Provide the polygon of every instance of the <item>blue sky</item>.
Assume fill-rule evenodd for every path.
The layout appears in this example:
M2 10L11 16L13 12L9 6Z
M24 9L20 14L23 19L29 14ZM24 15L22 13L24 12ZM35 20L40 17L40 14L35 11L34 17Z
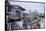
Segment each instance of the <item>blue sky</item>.
M40 3L33 3L21 2L10 2L11 5L18 5L26 9L25 12L28 13L29 13L29 11L30 9L32 13L34 11L36 10L40 13L44 13L44 4Z
M14 1L33 1L42 2L44 0L11 0Z

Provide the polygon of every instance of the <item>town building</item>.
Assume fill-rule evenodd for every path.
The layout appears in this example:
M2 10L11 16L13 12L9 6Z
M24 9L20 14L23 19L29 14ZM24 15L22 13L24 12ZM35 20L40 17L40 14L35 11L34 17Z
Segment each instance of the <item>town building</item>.
M23 16L22 15L22 11L25 11L25 9L20 6L16 5L9 5L9 7L7 8L9 8L6 16L8 16L7 21L6 19L7 23L7 30L15 29L19 29L17 25L14 24L19 23L16 21L21 21L19 22L23 21L21 20ZM22 24L21 23L21 25L22 25Z

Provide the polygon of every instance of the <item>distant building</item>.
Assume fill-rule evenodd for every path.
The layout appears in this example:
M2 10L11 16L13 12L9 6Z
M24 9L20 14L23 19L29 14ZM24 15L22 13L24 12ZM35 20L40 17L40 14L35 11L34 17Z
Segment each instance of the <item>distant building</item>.
M26 17L30 16L29 15L28 13L23 13L23 18L26 19Z
M43 13L41 13L39 17L40 17L41 21L40 23L41 25L40 29L41 28L45 28L45 14Z
M33 12L32 13L30 9L29 13L30 15L29 16L31 20L31 21L38 18L39 16L39 12L36 11L36 10Z

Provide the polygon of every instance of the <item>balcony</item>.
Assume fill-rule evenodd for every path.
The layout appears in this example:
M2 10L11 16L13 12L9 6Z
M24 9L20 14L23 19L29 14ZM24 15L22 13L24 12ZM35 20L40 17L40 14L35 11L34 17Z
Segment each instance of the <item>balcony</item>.
M16 20L20 18L21 18L21 14L20 13L16 13L13 15L9 15L9 18L12 19Z

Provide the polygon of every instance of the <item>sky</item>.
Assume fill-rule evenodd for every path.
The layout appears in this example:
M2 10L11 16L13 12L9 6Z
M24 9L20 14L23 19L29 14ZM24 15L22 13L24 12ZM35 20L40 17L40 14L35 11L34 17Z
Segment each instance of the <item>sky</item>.
M43 2L43 0L11 0L14 1L32 1Z
M25 12L28 13L29 13L29 10L31 10L31 12L35 11L36 10L40 13L44 13L44 4L42 3L35 3L23 2L10 2L11 5L18 5L26 9Z

